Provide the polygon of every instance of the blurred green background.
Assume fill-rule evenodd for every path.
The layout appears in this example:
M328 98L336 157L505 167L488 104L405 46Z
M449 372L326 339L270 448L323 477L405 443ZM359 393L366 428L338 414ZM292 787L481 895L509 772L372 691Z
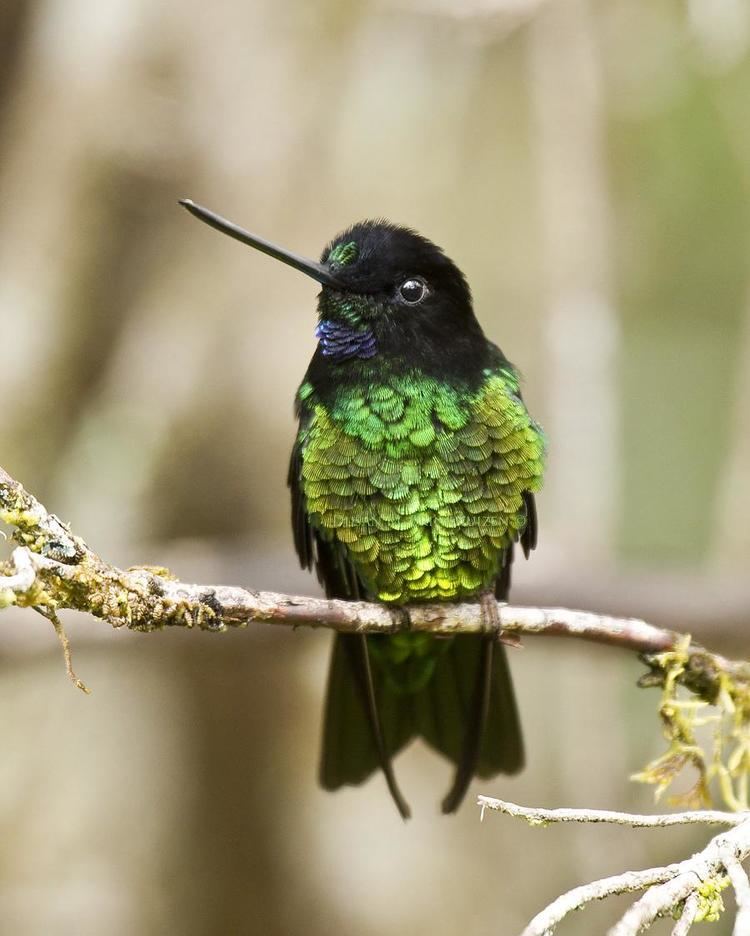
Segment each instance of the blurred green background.
M165 563L181 578L314 594L318 584L296 568L287 519L286 463L293 436L292 398L314 347L314 283L200 226L175 204L186 195L295 250L314 256L338 230L363 217L382 216L413 226L443 246L467 274L484 329L525 374L525 399L551 438L538 552L516 572L515 601L633 614L693 633L716 649L746 657L750 520L750 6L746 0L216 0L4 0L0 5L0 424L3 466L113 563ZM67 683L55 637L42 617L8 612L2 616L0 767L0 927L15 934L383 934L513 934L556 893L595 877L686 857L706 836L692 832L528 828L491 814L480 826L475 791L530 804L651 810L652 794L627 779L662 748L654 693L635 690L640 663L621 651L532 638L512 660L527 738L529 768L519 777L476 784L457 818L437 815L451 773L438 757L416 745L396 763L416 819L402 824L379 776L360 789L324 795L314 782L329 635L258 628L222 635L113 633L96 621L67 617L78 672L95 690L86 698ZM601 933L625 906L612 901L577 916L560 933Z

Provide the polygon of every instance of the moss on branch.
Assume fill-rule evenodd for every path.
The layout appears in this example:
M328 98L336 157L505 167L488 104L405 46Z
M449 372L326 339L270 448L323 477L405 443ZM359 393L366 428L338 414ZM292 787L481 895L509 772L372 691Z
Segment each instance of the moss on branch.
M230 586L206 586L181 583L164 568L143 566L122 570L105 562L0 467L0 518L13 528L12 536L18 545L9 561L0 563L0 609L12 605L33 607L56 623L58 610L70 609L86 613L116 626L147 632L174 626L220 631L258 621L295 626L327 627L340 632L391 634L405 630L449 636L460 633L484 633L485 625L477 603L421 604L398 609L375 603L338 601L254 591ZM650 671L639 681L642 686L659 686L662 692L659 711L668 745L666 753L650 764L635 778L655 785L658 796L689 766L697 771L697 782L678 801L691 807L709 803L713 784L730 810L747 810L750 769L750 664L728 660L693 643L688 636L654 627L639 619L611 617L561 608L527 608L498 604L499 640L534 634L573 637L614 645L640 653ZM699 742L695 731L707 726L714 737L709 755Z

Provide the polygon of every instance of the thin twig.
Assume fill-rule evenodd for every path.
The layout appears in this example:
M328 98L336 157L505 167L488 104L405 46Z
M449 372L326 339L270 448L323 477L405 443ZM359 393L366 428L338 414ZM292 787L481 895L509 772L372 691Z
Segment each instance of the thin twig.
M486 809L495 810L510 816L524 819L531 825L546 825L554 823L602 823L624 825L634 828L653 828L690 824L735 826L750 819L750 815L716 810L687 811L678 813L653 815L635 814L607 810L567 808L548 809L523 806L491 797L480 795L477 802L480 807L482 817Z
M670 936L686 936L695 921L699 907L699 896L694 892L687 897L684 903L680 918L675 925Z
M684 873L680 873L672 879L650 889L637 901L632 905L617 924L609 930L608 936L635 936L654 922L657 918L669 912L678 904L692 895L697 895L697 889L702 881L695 872L689 869Z
M671 866L634 871L629 871L579 886L558 897L542 911L534 917L522 932L521 936L547 936L567 916L573 911L581 909L595 900L601 900L614 895L641 891L648 887L668 881L676 873Z
M735 936L747 936L750 932L750 882L745 871L737 857L731 849L726 849L723 856L723 862L735 893L735 898L737 906L737 912L734 929Z
M69 639L62 623L54 612L43 612L45 617L49 619L53 625L54 629L61 644L63 652L66 672L70 680L75 686L86 694L90 694L91 690L75 673L72 667L72 654Z

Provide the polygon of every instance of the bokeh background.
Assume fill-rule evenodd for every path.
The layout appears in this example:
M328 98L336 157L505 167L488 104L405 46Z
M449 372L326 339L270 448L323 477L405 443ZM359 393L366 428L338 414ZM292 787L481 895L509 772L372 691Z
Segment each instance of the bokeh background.
M286 463L294 432L291 400L313 350L315 287L309 280L199 225L175 204L186 195L299 252L315 255L338 230L363 217L382 216L416 227L443 246L470 277L480 321L525 375L525 399L551 438L539 550L516 574L515 600L634 614L694 633L717 650L746 656L750 531L750 5L744 0L219 0L1 0L0 9L0 426L3 465L113 563L163 563L181 578L314 594L318 585L296 568L287 518ZM520 777L476 784L457 818L437 814L450 772L438 757L416 745L397 761L416 816L407 826L398 819L381 778L331 797L316 787L319 724L330 635L259 627L223 635L114 633L96 621L67 617L78 672L94 689L89 698L70 687L50 625L28 612L2 616L0 671L0 930L20 934L384 934L513 934L556 893L594 877L685 857L706 837L695 833L559 828L538 831L492 815L480 825L474 792L530 803L652 810L652 793L627 779L662 748L654 693L635 689L641 665L624 651L532 638L512 659L527 738L528 768ZM561 933L600 933L622 907L613 902L578 915Z

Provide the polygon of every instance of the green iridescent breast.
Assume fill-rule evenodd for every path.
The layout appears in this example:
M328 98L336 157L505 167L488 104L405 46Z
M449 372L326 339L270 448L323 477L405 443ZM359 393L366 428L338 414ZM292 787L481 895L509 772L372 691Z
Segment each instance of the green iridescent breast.
M526 520L523 492L539 490L543 468L544 438L518 396L517 377L505 368L487 376L479 391L471 395L426 377L393 377L375 385L343 387L329 409L315 399L312 389L303 387L299 396L312 415L301 435L302 451L301 484L311 525L326 539L340 542L372 596L391 603L469 597L492 585L498 575L506 547L520 535Z

